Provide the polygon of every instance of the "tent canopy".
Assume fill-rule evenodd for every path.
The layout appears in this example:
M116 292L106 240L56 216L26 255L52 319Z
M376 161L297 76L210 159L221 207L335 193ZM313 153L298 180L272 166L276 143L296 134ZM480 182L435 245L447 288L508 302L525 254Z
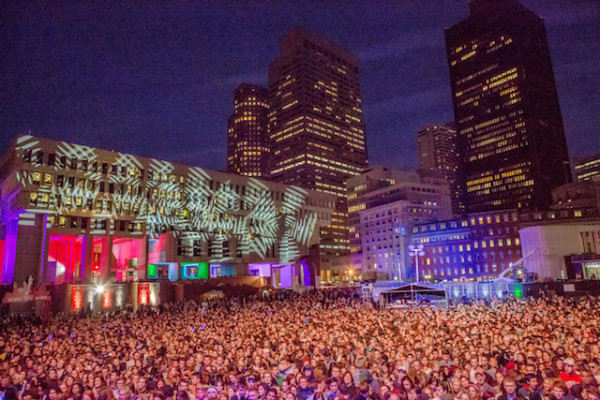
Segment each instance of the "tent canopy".
M416 302L422 301L437 302L447 302L447 294L445 290L436 287L428 286L424 284L416 283L410 283L380 293L380 298L389 303L392 303L401 300Z

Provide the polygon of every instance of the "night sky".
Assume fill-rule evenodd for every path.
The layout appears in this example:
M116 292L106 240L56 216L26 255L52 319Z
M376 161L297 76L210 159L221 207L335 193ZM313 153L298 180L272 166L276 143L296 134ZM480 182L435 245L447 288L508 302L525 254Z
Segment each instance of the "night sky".
M453 120L448 68L445 56L444 29L468 16L467 1L451 0L390 1L360 1L232 2L108 2L0 2L0 149L3 153L15 134L26 133L214 169L225 169L227 117L231 114L233 90L242 81L266 84L269 63L278 55L280 36L300 24L332 39L355 53L360 61L363 99L370 163L406 168L417 166L416 132L427 124ZM600 1L522 0L525 5L545 19L571 158L600 152Z

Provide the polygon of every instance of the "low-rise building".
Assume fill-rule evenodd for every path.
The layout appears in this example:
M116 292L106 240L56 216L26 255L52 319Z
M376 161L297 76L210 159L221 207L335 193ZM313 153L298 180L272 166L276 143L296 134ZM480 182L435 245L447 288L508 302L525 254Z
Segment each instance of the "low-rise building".
M519 213L515 210L470 214L467 218L456 219L420 225L413 227L411 237L411 243L416 246L422 245L424 255L419 257L419 279L431 281L492 281L499 273L508 268L511 262L515 262L521 258L520 238L518 233L519 225Z
M434 281L491 281L504 271L511 268L513 272L522 267L534 279L562 279L597 275L596 266L600 266L600 257L597 252L600 247L598 227L600 223L595 191L590 189L589 184L567 184L555 189L552 194L554 204L546 211L509 210L469 214L464 218L417 225L412 228L410 241L414 246L422 245L424 254L419 259L420 279Z
M26 135L18 137L1 162L0 175L1 230L0 245L0 284L26 280L31 275L36 282L61 283L137 279L199 279L217 276L252 275L271 276L275 285L290 286L295 282L313 286L318 272L310 268L309 246L318 242L319 227L330 224L335 201L334 196L284 184L275 183L106 150Z
M425 183L416 171L405 171L382 167L372 167L359 176L348 179L350 238L352 260L350 278L375 279L406 280L413 276L413 271L408 253L409 239L408 235L413 225L424 222L447 219L452 216L452 207L450 193L450 186L441 181L433 182L430 178Z

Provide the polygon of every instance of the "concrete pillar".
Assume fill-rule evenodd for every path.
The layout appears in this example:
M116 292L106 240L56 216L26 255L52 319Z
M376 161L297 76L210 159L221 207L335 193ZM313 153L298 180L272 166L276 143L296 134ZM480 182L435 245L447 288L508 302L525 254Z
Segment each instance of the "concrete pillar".
M137 282L132 282L128 283L132 295L131 298L131 302L134 311L137 311L139 304L139 283Z
M243 263L238 263L234 264L235 272L235 276L244 276L249 275L249 267L248 263L247 263L241 262Z
M149 242L149 235L145 234L143 239L144 245L144 253L142 259L143 264L145 269L144 272L144 277L146 277L147 278L149 262L149 253L150 249Z
M280 281L280 268L271 268L272 286L277 288L281 286Z
M292 277L292 288L297 288L302 285L301 284L301 274L299 273L300 267L299 269L298 264L295 263L291 265L292 272L291 270Z
M83 283L90 280L92 276L93 249L93 242L94 236L88 233L87 235L83 237L82 244L82 249L79 281Z
M44 214L42 218L43 230L43 238L42 238L40 254L41 254L40 267L36 282L47 282L47 271L48 255L50 240L50 234L47 228L47 214Z
M75 240L71 239L66 246L66 250L68 259L68 262L67 267L65 273L65 282L68 283L73 283L73 277L75 269L74 252L74 244Z
M19 224L18 225L19 219L15 217L14 219L6 223L5 245L3 262L2 273L0 277L0 283L6 285L13 283L14 276L16 259Z
M101 260L99 272L99 281L103 282L107 281L111 275L111 270L114 266L112 261L113 257L112 253L113 235L108 234L102 238L102 245Z

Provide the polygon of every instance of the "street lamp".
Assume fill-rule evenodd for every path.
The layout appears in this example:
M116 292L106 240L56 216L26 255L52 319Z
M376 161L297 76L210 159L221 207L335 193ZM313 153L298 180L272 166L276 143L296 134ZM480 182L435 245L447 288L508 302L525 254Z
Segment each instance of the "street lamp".
M416 282L420 281L419 280L419 258L417 257L425 255L422 244L420 244L416 246L414 245L409 245L409 253L411 257L415 257L416 277Z

